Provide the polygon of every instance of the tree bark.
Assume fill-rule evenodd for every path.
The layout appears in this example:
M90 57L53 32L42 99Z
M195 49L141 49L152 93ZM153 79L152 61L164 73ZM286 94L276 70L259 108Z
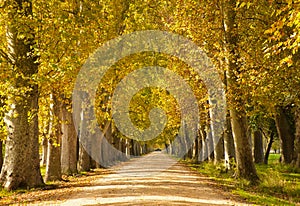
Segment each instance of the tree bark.
M107 167L112 165L112 157L111 152L107 146L102 142L107 141L107 143L111 143L112 135L112 130L111 123L112 122L108 121L107 122L105 125L104 132L103 130L103 135L101 143L102 161L104 167Z
M202 147L203 149L202 141L202 137L201 132L202 131L198 130L198 134L196 140L197 143L195 145L195 159L196 163L200 163L202 160Z
M89 171L91 167L90 157L88 153L86 151L83 145L81 144L79 144L79 152L78 167L78 171L81 172Z
M208 159L208 149L206 141L206 137L207 135L205 130L205 126L203 125L200 126L201 140L202 143L200 144L202 145L200 157L201 158L200 161L207 161Z
M75 127L73 121L72 113L67 109L67 105L66 104L62 104L62 143L61 148L62 146L61 162L62 168L62 173L68 175L76 174L77 172L77 137Z
M134 156L134 146L133 148L134 144L134 140L132 139L129 140L130 148L130 156Z
M295 112L295 129L296 127L295 135L294 152L294 158L293 162L295 167L300 168L300 108L297 108Z
M224 150L225 164L225 168L229 170L231 167L230 162L231 164L231 159L235 159L235 153L234 142L233 138L231 124L230 120L230 116L229 112L227 117L226 124L226 130L224 132Z
M143 143L145 144L142 144L142 155L148 154L148 150L147 143ZM173 149L169 148L169 152L171 152L168 154L171 154L172 150Z
M3 165L3 139L5 139L5 133L0 132L0 173ZM6 106L5 100L7 99L2 95L0 95L0 107L3 108ZM5 124L4 120L5 112L0 110L0 124L3 125L5 125L4 122ZM0 130L4 129L5 128L2 128L6 126L1 126L0 129Z
M112 124L111 121L107 121L102 132L103 132L103 134L101 138L101 149L102 159L101 163L104 164L101 166L108 167L114 164L114 163L118 158L110 146L114 145L113 144L112 128ZM132 147L133 149L133 145L132 143ZM130 151L133 152L133 150ZM104 143L105 142L107 143Z
M51 139L49 139L48 142L48 151L46 167L45 182L52 181L62 180L61 173L60 150L60 146L55 144L57 144L57 142Z
M50 117L49 132L48 147L47 145L48 151L47 160L46 164L46 168L45 181L52 181L61 180L61 162L60 158L61 153L61 149L60 145L61 141L61 125L60 120L61 116L61 112L59 103L55 95L51 94L50 100L52 101L50 107Z
M246 115L239 116L238 112L232 110L231 113L232 120L231 121L233 131L233 135L235 144L236 157L237 165L237 176L240 177L247 179L254 183L259 180L258 179L255 166L253 160L252 152L250 144L249 138L247 135L247 120L245 116Z
M199 138L200 140L199 135L197 135L195 140L194 141L193 148L192 159L196 162L198 162L199 156L199 143L200 145Z
M278 112L275 118L276 126L279 138L280 138L281 142L281 151L282 155L281 160L284 163L289 164L291 163L293 159L294 143L295 136L294 136L292 128L288 118L288 110L282 107L277 107Z
M268 164L268 160L272 145L274 141L274 133L275 132L271 131L270 137L267 147L264 158L264 164Z
M214 164L217 164L223 161L221 160L224 160L224 141L223 137L220 137L217 141L214 137Z
M90 108L85 106L89 104L82 104L82 106L80 114L80 119L79 138L79 145L78 164L78 171L80 172L89 171L91 167L91 163L90 156L86 150L91 151L92 148L87 148L90 147L93 145L90 145L90 139L91 131L85 129L86 133L82 132L84 131L84 128L89 128L91 123L89 113Z
M254 162L257 163L263 163L264 159L263 142L262 132L260 130L256 130L256 132L255 130L253 134L254 144Z
M11 103L9 112L6 116L6 121L8 129L8 135L6 141L6 145L4 162L0 178L2 186L9 191L21 187L36 187L44 184L40 171L39 153L38 132L38 85L32 80L34 75L38 74L38 65L37 63L38 57L32 49L35 48L34 33L35 29L30 24L25 26L28 33L21 39L19 33L22 33L25 25L20 25L21 18L32 19L32 5L30 0L13 0L6 3L11 6L8 12L7 32L8 50L8 55L11 61L14 65L13 75L15 79L11 81L11 87L19 92L10 95L9 98Z
M42 150L42 156L40 158L40 165L42 166L46 166L47 162L48 148L48 137L50 133L49 129L50 125L50 123L49 119L45 119L42 123L42 140L41 144ZM50 117L50 113L48 116ZM49 108L51 105L50 103ZM52 99L51 101L53 101Z
M129 157L130 159L130 140L129 139L125 139L125 153L128 159Z
M140 143L136 141L133 141L133 152L134 156L140 156L141 154L140 150L141 151Z
M213 148L213 156L214 164L219 164L217 163L221 162L224 157L224 150L223 137L217 136L220 134L218 134L213 130L215 129L211 123L210 125L210 136L212 140ZM210 111L209 113L211 120L212 118L211 112Z
M237 1L235 0L224 1L225 10L224 8L225 20L225 38L226 42L225 46L228 53L228 75L227 82L231 106L230 110L231 122L235 146L237 166L237 171L236 176L244 178L249 180L253 183L256 183L259 179L257 175L255 166L253 160L252 152L249 139L247 132L247 120L246 116L245 103L243 99L243 92L241 86L238 81L236 74L239 74L240 70L239 62L238 41L238 23L236 19L236 9Z
M212 135L211 129L209 125L206 125L206 138L205 140L207 149L208 157L208 161L211 162L214 160L214 145Z
M193 143L191 142L190 131L188 131L186 123L184 123L184 133L183 137L184 141L185 153L184 158L187 159L191 159L192 157L192 145Z
M4 141L0 140L0 171L1 171L3 164L3 142Z
M43 137L42 144L42 153L41 164L40 162L41 166L46 166L47 161L48 147L48 141L47 137Z
M125 153L124 146L124 140L120 139L117 135L117 129L114 124L110 123L111 127L111 130L112 142L110 142L111 146L111 148L113 164L118 163L116 162L126 161L128 160L127 157ZM143 153L142 148L140 143L138 143L139 155L140 155ZM104 130L103 132L108 132Z

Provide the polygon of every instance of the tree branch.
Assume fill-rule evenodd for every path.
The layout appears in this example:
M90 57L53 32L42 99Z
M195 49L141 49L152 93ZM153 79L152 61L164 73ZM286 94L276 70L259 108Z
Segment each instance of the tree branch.
M248 17L244 19L257 21L264 23L262 24L268 25L268 22L260 18L254 17Z
M14 65L14 64L9 57L6 52L4 52L1 48L0 51L0 56L1 56L7 61L11 64Z

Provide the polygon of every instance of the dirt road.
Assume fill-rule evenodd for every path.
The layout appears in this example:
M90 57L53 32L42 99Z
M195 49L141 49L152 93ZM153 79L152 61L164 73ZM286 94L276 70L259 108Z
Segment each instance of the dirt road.
M178 163L167 155L161 152L155 152L139 158L136 158L113 168L115 172L103 178L97 180L93 186L82 187L76 195L68 197L68 199L58 202L41 203L38 205L63 205L67 206L88 205L118 205L122 206L127 205L202 205L247 205L244 203L233 200L231 195L223 191L212 185L213 183L185 166Z

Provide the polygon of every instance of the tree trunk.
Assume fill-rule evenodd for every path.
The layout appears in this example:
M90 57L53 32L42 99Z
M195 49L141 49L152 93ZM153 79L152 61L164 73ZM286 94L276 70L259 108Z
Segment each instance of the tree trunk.
M238 80L238 76L236 76L240 71L239 61L238 40L238 23L236 17L236 9L237 1L235 0L224 1L225 10L224 8L226 30L225 28L226 51L228 52L228 75L227 82L231 106L230 110L231 122L235 146L237 166L237 176L248 179L253 183L256 183L259 179L257 175L255 166L253 160L252 152L249 139L247 132L247 121L245 109L245 103L243 99L243 92Z
M116 136L115 132L113 135L114 139L113 145L115 145L113 146L117 149L117 153L115 150L116 155L115 153L116 159L115 157L115 162L119 162L122 161L122 162L127 160L124 150L123 145L123 140Z
M292 131L292 128L288 118L288 110L281 107L278 107L278 112L275 118L276 126L279 138L280 138L281 142L281 151L282 155L281 160L282 162L288 164L292 162L293 158L294 145L294 141L295 137Z
M206 139L205 141L207 146L208 160L210 162L212 162L214 159L214 145L212 135L211 129L209 125L206 125Z
M198 142L196 146L196 152L195 157L196 163L200 163L202 160L202 154L203 156L202 151L203 146L202 143L202 136L200 131L199 130L197 138L197 142Z
M134 156L134 140L132 139L129 140L130 144L130 156Z
M211 134L210 134L212 139L213 149L213 156L214 164L221 162L224 157L224 149L223 138L224 137L218 136L222 134L218 134L215 130L218 128L214 128L213 124L210 124L210 128ZM212 115L212 111L209 112L210 117L211 121L213 117Z
M8 12L7 32L8 50L8 55L11 61L14 65L13 76L15 79L10 81L12 90L14 89L18 92L10 95L9 99L11 103L9 112L6 116L6 121L8 129L8 135L6 141L6 145L4 162L0 177L2 186L9 191L21 187L34 187L43 185L43 180L40 171L39 153L38 130L38 85L32 80L34 75L38 74L38 65L37 63L38 57L32 49L35 48L34 33L35 29L27 25L26 30L29 34L24 37L20 38L23 32L18 29L24 29L24 25L18 25L20 21L24 21L32 18L32 8L31 1L25 0L14 0L7 2L11 6Z
M4 141L0 140L0 171L1 171L3 164L3 142Z
M49 140L48 141L48 151L46 167L45 182L61 180L61 171L60 152L60 146L58 145L57 144L56 140L51 139L53 138L57 139L52 135L51 135Z
M232 133L231 121L230 112L231 111L227 110L226 119L226 129L225 129L223 137L224 141L224 161L226 171L231 169L231 159L237 160L236 159L234 144L234 141ZM221 11L222 19L222 21L223 41L226 42L226 32L225 13L225 8L224 1L222 1ZM228 70L224 69L224 83L226 90L226 94L228 94ZM228 58L227 60L225 56L224 60L220 60L220 66L225 68L229 65ZM227 46L225 43L221 45L224 52L225 53L227 52L226 47Z
M112 126L111 121L107 121L103 130L103 135L101 138L101 144L102 160L101 164L102 163L104 167L108 167L114 164L114 163L117 159L118 158L117 155L113 149L111 148L113 143L112 128ZM132 150L133 148L133 143L132 145ZM133 150L130 151L133 152ZM132 152L131 154L133 155Z
M80 138L79 145L78 167L78 169L79 172L89 171L91 167L90 160L90 156L87 152L85 147L87 147L89 146L89 142L86 141L89 141L89 134L84 134L83 131L84 131L83 128L85 128L89 126L88 120L85 119L90 117L87 115L86 114L88 113L86 109L88 108L82 108L81 111L80 115L80 119L79 138ZM84 130L87 132L88 132L88 130Z
M252 152L250 144L249 138L247 135L247 120L244 114L240 117L238 112L233 110L231 111L231 115L232 119L231 122L233 131L233 135L235 144L236 157L237 165L237 176L240 177L247 179L254 182L255 183L258 179L255 166L253 160Z
M200 157L201 158L200 161L207 161L208 159L208 150L206 140L207 133L206 135L205 127L203 125L199 127L202 129L200 130L201 134L201 140L202 144L201 142L202 145Z
M230 162L231 164L231 159L235 159L235 152L234 143L231 126L230 118L230 114L228 112L226 123L226 130L224 132L224 148L225 164L225 168L229 170L231 167Z
M5 133L0 132L0 173L3 165L3 139L5 139ZM4 124L5 126L4 120L5 112L0 110L0 124L3 125L3 127L1 125L0 130L1 130L5 127ZM5 100L6 102L6 100L5 96L1 95L0 96L0 108L4 108L6 105Z
M148 144L144 144L144 154L148 154L150 151L149 152L149 148ZM173 148L171 146L171 148L170 154L174 154L171 152L173 152ZM170 145L171 145L171 144L170 143Z
M122 140L120 138L116 137L115 138L115 133L114 135L114 147L119 151L123 153L122 148Z
M274 133L275 132L271 131L270 137L267 147L266 152L264 158L264 164L268 164L268 160L272 145L274 141Z
M263 139L262 134L260 130L256 130L256 132L255 130L253 134L254 144L254 162L257 163L263 163L264 158L263 143Z
M172 155L173 153L173 149L174 151L173 146L170 142L168 145L168 151L169 153L168 154ZM148 149L148 145L146 143L144 146L144 154L145 154L149 153Z
M295 133L294 154L294 158L293 162L295 167L300 168L300 110L298 107L295 112L295 125L296 129Z
M40 162L41 166L46 166L47 161L48 147L48 141L47 137L43 137L42 144L42 153L41 164Z
M62 173L68 175L76 174L77 172L77 137L75 127L73 121L72 113L67 109L67 105L63 103L62 108L62 152L61 157Z
M61 180L61 159L60 161L61 150L60 146L61 140L61 122L60 124L61 116L61 112L59 102L54 94L51 94L50 99L51 103L50 104L50 114L49 132L48 147L48 151L46 167L45 181L52 181Z
M221 160L224 160L224 141L223 137L219 137L221 138L214 138L214 164L217 164L223 161ZM216 145L215 143L216 141Z
M128 159L129 157L130 159L130 140L129 139L125 139L125 153Z
M125 155L122 155L126 157L127 156L126 151L126 139L122 139L121 137L120 141L120 145L121 149L119 150Z
M132 155L134 156L138 156L137 153L137 143L134 139L132 142Z
M78 171L81 172L89 171L91 167L90 157L88 153L86 151L83 145L80 142L79 147L79 152L78 167Z
M198 159L199 153L199 135L197 135L195 140L194 141L193 148L192 159L196 161L194 162L198 162L199 157Z
M135 157L136 156L140 156L141 154L140 150L141 151L140 143L136 141L135 142L134 140L133 147L134 153L133 151Z
M184 157L190 159L192 159L192 155L193 155L192 151L193 147L192 147L194 142L193 141L191 135L191 131L189 131L187 127L187 123L185 121L184 124L184 132L183 136L184 142L185 153Z

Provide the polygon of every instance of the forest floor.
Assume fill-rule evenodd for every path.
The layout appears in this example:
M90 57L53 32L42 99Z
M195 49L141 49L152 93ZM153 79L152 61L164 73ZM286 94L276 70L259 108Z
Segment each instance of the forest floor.
M0 199L0 205L8 204L23 205L68 205L72 206L83 205L181 205L248 205L245 201L240 198L221 188L219 185L186 166L178 162L162 152L153 152L153 153L137 158L132 159L128 162L124 162L109 169L98 169L94 171L78 177L70 177L67 181L54 183L45 189L36 189L22 194L20 191L16 194Z

